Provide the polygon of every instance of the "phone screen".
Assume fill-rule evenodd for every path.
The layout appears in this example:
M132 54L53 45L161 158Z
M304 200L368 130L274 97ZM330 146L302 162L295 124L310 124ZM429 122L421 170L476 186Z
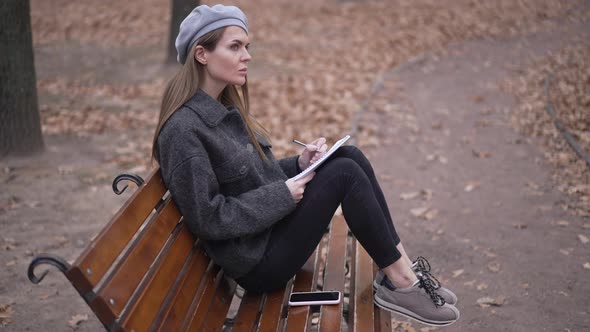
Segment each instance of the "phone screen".
M315 292L311 293L295 293L291 294L290 299L291 302L305 302L328 301L337 301L339 298L339 292Z

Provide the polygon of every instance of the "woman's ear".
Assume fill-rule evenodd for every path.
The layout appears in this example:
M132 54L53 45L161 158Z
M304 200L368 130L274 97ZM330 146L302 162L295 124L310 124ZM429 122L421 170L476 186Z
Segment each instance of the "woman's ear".
M207 65L206 52L203 46L199 45L197 47L196 45L194 56L196 61L197 61L203 65Z

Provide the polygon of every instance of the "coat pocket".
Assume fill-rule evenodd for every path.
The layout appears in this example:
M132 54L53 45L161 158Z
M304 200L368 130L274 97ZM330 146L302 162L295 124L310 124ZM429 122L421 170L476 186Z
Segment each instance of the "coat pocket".
M248 156L245 152L240 152L231 159L225 162L216 168L215 171L218 181L221 184L233 182L241 179L247 176L250 171L251 167Z

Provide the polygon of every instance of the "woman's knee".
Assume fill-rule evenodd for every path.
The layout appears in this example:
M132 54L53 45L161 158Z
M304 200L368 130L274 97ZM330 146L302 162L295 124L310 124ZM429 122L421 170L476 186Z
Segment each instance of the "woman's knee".
M342 156L335 156L333 159L326 163L324 167L320 169L325 172L334 173L334 172L346 174L354 174L358 172L362 172L362 170L356 161L351 158L349 158Z
M328 177L330 182L334 182L335 188L340 187L336 184L341 184L347 187L345 184L351 183L360 180L364 181L365 179L368 181L367 175L360 164L351 158L340 157L336 157L325 164L318 172L317 177L323 178ZM326 186L326 183L322 184Z
M337 155L343 157L354 159L354 158L360 156L358 155L363 155L362 151L357 147L353 145L347 145L339 148L337 152Z

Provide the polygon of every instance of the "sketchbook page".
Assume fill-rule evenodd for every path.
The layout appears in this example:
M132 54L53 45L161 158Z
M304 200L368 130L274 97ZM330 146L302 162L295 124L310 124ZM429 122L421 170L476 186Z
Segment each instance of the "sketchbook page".
M300 173L292 179L297 180L303 177L312 172L318 167L327 159L341 146L352 136L348 135L347 135L341 139L334 144L331 149L327 152L318 160L310 166Z

